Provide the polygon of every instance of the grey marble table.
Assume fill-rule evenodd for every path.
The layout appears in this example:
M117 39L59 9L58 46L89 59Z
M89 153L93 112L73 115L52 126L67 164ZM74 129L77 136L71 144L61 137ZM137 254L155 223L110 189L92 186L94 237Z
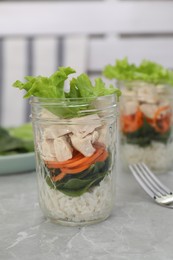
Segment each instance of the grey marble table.
M84 227L65 227L51 223L44 218L37 201L36 173L28 173L0 176L0 260L57 260L72 259L79 260L116 260L173 260L173 210L156 205L151 200L138 185L131 174L119 172L117 178L117 193L115 206L111 216L104 222ZM173 188L173 172L166 175L161 175L160 178L166 183Z

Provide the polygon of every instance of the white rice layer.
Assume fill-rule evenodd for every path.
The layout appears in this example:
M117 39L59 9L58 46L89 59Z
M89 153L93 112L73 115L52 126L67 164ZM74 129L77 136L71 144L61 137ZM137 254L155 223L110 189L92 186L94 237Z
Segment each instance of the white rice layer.
M165 144L158 142L152 142L150 146L145 147L141 147L137 145L129 144L122 144L121 149L122 162L126 167L128 164L139 163L137 162L142 162L146 163L149 167L157 172L164 172L171 169L173 165L173 144L172 142L165 145Z
M74 197L68 196L57 190L51 189L46 182L44 178L40 175L38 178L39 192L40 205L43 210L47 216L57 220L73 222L82 222L96 220L100 218L104 218L104 216L108 216L111 210L112 206L112 198L113 196L111 174L107 175L100 183L99 185L95 187L89 192L87 192L82 195L78 197Z

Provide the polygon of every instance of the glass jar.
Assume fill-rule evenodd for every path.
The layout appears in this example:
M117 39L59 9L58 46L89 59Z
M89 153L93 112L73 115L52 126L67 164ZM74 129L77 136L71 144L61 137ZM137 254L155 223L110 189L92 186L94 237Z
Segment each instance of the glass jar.
M32 119L35 140L36 168L38 179L39 203L46 217L55 222L65 225L83 225L98 222L104 220L110 215L113 206L114 198L116 168L115 166L117 122L117 104L115 95L94 98L62 99L54 99L38 98L34 97L31 99Z
M162 85L156 85L140 81L125 81L119 82L119 86L122 91L122 95L120 99L120 127L121 137L120 146L123 168L127 169L128 164L143 162L147 164L154 172L166 172L172 168L173 164L173 139L172 116L172 89L170 86Z

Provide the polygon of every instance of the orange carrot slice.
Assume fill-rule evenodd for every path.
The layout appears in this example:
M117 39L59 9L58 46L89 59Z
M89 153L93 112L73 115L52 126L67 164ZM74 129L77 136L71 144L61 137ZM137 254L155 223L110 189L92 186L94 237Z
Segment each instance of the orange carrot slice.
M53 176L51 177L54 182L59 181L65 177L66 173L64 172L62 172L56 176Z
M153 121L153 125L156 131L160 133L164 133L168 131L171 125L171 110L170 106L166 106L162 107L158 108L158 109L155 113ZM165 111L168 111L168 113L162 117L161 118L161 113Z
M81 153L77 153L79 154L76 154L73 158L66 161L61 162L55 161L45 161L45 165L46 164L48 168L52 168L57 169L63 167L63 166L74 162L79 160L80 159L84 158L84 157Z
M66 167L62 168L61 169L62 173L69 174L77 174L85 170L90 167L91 164L86 164L79 167L75 168L64 168Z
M96 157L97 158L102 152L103 154L104 149L105 149L103 145L96 145L96 151L92 156L88 157L86 157L80 153L76 154L76 156L75 156L71 159L63 162L51 161L45 161L46 164L48 168L52 168L56 169L61 168L67 165L68 165L68 169L70 167L76 167L78 165L85 163L87 161L94 161Z
M81 172L90 167L93 163L103 161L108 157L108 153L105 149L94 161L92 160L88 161L90 162L87 161L87 163L81 165L81 164L76 167L67 167L61 168L62 173L63 172L66 172L68 174L77 174Z
M75 162L68 164L68 168L71 168L79 166L79 165L87 163L88 164L92 164L97 158L98 157L104 152L104 147L102 146L100 147L99 147L93 155L89 157L84 157L80 159L75 161Z
M142 126L143 122L143 115L139 108L136 113L131 115L122 115L121 118L122 131L125 133L129 133L133 132L137 130Z
M90 167L93 163L103 161L108 157L108 153L104 145L99 144L95 144L96 151L95 152L92 156L88 157L84 157L82 154L78 152L73 158L67 161L63 162L47 161L45 162L48 168L53 169L57 169L58 167L61 171L61 173L56 176L52 176L52 180L56 182L62 179L68 174L77 174L85 170Z
M108 156L108 153L105 149L104 151L96 160L96 162L101 162L106 160Z

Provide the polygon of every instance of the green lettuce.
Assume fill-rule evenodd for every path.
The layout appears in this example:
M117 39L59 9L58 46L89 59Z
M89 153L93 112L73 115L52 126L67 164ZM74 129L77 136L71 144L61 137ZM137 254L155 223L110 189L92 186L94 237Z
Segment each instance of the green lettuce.
M28 76L25 77L26 82L22 82L18 80L14 82L13 86L22 90L24 89L27 93L24 96L24 98L28 98L32 96L43 98L50 98L54 99L58 98L63 99L62 105L56 106L52 105L47 107L47 109L59 117L68 118L79 116L79 111L84 110L89 108L89 104L94 99L100 96L115 94L118 98L121 94L121 91L111 85L107 87L101 78L95 79L95 83L93 84L87 75L83 73L76 78L72 78L69 82L70 86L69 92L64 91L64 86L65 82L70 74L75 73L75 70L69 67L60 67L54 74L49 77L45 77L39 76L36 77Z
M104 76L110 79L125 80L132 81L137 80L135 81L140 80L146 82L156 84L154 85L161 84L165 84L172 85L173 87L173 72L170 70L165 68L161 65L151 61L147 60L143 60L138 66L132 63L132 64L129 63L127 58L125 58L121 60L116 60L115 65L108 65L104 68L103 73Z
M114 94L116 94L118 98L121 94L121 91L113 86L114 85L111 85L107 88L105 84L101 78L96 78L95 80L95 84L92 84L92 83L87 75L83 73L76 78L73 78L70 83L70 91L67 95L66 93L66 97L73 98L86 98L87 101L87 98L95 98L100 96L104 96Z
M32 96L40 97L45 98L65 98L64 91L64 83L70 74L75 73L75 72L76 71L69 67L63 68L65 67L60 67L59 70L49 77L37 76L38 77L26 76L25 78L26 82L24 83L18 80L17 81L13 83L13 86L20 89L20 90L24 89L27 93L25 94L24 98L28 98Z

